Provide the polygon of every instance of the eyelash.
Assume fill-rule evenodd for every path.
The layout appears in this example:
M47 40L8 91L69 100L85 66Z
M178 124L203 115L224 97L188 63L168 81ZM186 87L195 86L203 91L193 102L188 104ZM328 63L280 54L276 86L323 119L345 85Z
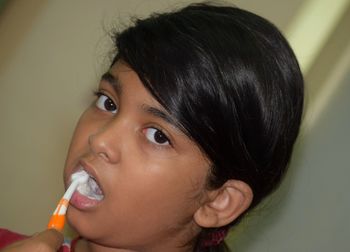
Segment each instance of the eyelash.
M170 146L173 147L172 142L169 138L167 134L161 129L157 127L153 126L150 126L143 129L142 132L145 136L147 139L147 141L152 142L150 143L160 148L165 148ZM157 131L153 133L159 132L164 138L167 143L168 144L164 144L156 143L153 141L148 139L147 135L145 135L149 132L146 132L151 130L153 130Z
M117 113L118 109L118 107L116 103L108 95L103 92L99 91L94 91L94 94L97 98L95 102L95 106L99 109L105 111L110 112L114 114ZM106 101L108 101L113 104L108 104L116 107L112 110L111 110L108 108L106 108ZM102 101L98 100L103 96L106 97L106 100ZM103 104L97 104L101 102L103 102ZM102 106L99 106L100 105Z
M173 147L172 142L164 131L158 127L154 126L148 126L142 130L142 132L145 136L147 140L148 141L152 144L158 148L165 148L170 146ZM114 113L116 113L118 109L118 107L114 101L105 93L99 90L94 90L93 93L96 98L95 105L98 109L109 112ZM168 144L158 144L148 139L146 135L147 131L148 130L155 130L159 132L160 132L161 135L165 137ZM99 107L97 104L101 96L104 96L112 102L116 108L116 112L113 112L105 108L104 109Z

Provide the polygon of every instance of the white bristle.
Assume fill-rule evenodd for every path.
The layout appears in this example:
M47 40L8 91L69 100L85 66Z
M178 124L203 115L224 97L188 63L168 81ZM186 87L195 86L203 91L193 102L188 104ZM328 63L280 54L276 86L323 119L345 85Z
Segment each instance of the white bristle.
M72 182L77 181L78 184L85 183L88 181L89 177L88 173L84 170L82 170L77 172L73 174L72 173L71 180Z

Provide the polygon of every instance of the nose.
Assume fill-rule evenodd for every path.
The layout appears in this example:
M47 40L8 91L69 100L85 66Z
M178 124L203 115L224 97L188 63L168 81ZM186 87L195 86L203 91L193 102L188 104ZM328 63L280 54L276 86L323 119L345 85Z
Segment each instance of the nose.
M123 130L115 124L117 123L112 121L108 123L100 128L94 133L89 136L88 142L90 149L93 153L101 158L107 162L111 163L115 163L119 162L121 149L120 151L121 141L122 143L121 135L123 135L118 132L123 132Z

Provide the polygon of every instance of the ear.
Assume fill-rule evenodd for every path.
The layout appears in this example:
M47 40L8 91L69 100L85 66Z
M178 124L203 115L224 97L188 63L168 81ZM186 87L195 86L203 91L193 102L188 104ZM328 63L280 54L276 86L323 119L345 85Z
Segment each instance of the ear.
M208 200L200 206L197 210L194 215L194 220L199 226L208 228L225 226L233 221L249 207L252 201L253 197L253 193L249 185L242 181L238 180L228 180L223 186L218 189L208 192Z

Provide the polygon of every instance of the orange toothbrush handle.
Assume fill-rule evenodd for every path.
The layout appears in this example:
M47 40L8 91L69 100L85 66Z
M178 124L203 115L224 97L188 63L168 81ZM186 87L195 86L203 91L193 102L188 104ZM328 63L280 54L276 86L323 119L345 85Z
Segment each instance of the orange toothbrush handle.
M60 231L63 231L64 226L65 222L65 215L68 205L69 201L63 198L62 198L59 203L48 224L47 228L49 229L53 228Z
M49 229L53 228L59 231L63 231L63 230L65 223L65 215L63 215L53 214L48 224L47 228Z

